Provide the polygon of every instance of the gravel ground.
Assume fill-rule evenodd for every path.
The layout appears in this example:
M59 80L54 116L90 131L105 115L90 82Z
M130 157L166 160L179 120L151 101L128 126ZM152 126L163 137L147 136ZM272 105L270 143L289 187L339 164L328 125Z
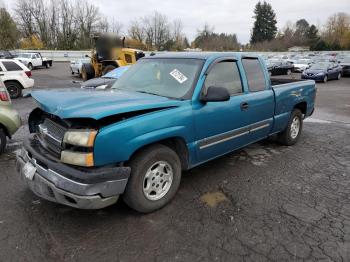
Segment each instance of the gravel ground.
M284 147L269 141L261 142L208 163L185 173L178 193L173 201L163 209L149 215L141 215L131 210L120 200L116 205L97 211L83 211L51 203L40 199L30 192L18 177L14 169L14 152L27 134L27 126L22 127L11 142L6 153L0 157L0 261L191 261L350 261L350 78L344 78L339 81L331 81L326 84L318 84L317 106L315 114L305 122L300 142L292 147ZM73 87L72 80L78 79L70 75L68 64L56 63L52 69L34 70L33 75L37 88ZM23 98L13 101L24 121L35 104L31 98Z

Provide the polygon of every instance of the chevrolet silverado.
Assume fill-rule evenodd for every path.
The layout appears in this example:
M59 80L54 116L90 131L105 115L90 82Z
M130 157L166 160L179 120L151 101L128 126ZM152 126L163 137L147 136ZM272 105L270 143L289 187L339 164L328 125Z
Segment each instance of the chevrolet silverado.
M271 80L264 61L258 56L241 53L165 53L142 58L126 72L113 84L112 88L102 92L91 90L65 91L36 91L31 94L38 106L29 116L29 127L31 135L18 155L16 165L19 173L34 193L43 198L58 203L82 209L99 209L115 203L120 195L131 208L144 213L151 212L165 206L175 196L180 184L182 172L218 157L260 140L276 135L281 143L288 146L295 144L300 137L304 119L313 113L316 93L315 82L310 80L276 79Z

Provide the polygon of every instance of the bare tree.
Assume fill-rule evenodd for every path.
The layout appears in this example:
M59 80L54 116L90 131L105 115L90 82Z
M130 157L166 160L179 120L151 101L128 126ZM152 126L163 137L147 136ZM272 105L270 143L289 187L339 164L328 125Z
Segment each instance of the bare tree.
M129 36L133 39L138 41L142 43L143 42L145 41L145 29L138 20L133 20L130 25L128 32Z

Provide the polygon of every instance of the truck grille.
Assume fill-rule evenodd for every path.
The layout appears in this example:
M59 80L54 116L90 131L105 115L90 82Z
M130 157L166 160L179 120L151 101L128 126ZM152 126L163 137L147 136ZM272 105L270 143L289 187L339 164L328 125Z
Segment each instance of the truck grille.
M65 133L67 129L59 124L47 118L46 118L43 123L39 125L39 135L41 142L42 146L43 146L50 151L53 152L56 157L60 157L60 156L62 149L62 144Z

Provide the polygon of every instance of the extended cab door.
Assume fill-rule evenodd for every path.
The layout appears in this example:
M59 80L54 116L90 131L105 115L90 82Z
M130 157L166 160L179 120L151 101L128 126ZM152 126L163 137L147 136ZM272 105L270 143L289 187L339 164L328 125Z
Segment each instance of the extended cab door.
M212 86L217 87L225 87L229 92L231 96L229 101L199 103L198 107L194 107L194 114L196 134L198 161L202 162L226 153L249 143L249 132L247 128L250 120L246 117L247 111L242 109L247 98L244 91L239 68L236 59L225 59L227 60L213 62L207 72L205 81L201 91L205 93L208 87Z
M38 67L38 66L42 66L42 60L39 54L32 54L32 60L33 66Z
M242 57L242 63L246 80L245 83L247 89L247 93L244 97L243 103L245 104L244 115L249 125L249 141L254 142L262 139L268 136L272 129L275 106L275 102L274 95L268 76L264 73L265 71L263 63L257 57Z

